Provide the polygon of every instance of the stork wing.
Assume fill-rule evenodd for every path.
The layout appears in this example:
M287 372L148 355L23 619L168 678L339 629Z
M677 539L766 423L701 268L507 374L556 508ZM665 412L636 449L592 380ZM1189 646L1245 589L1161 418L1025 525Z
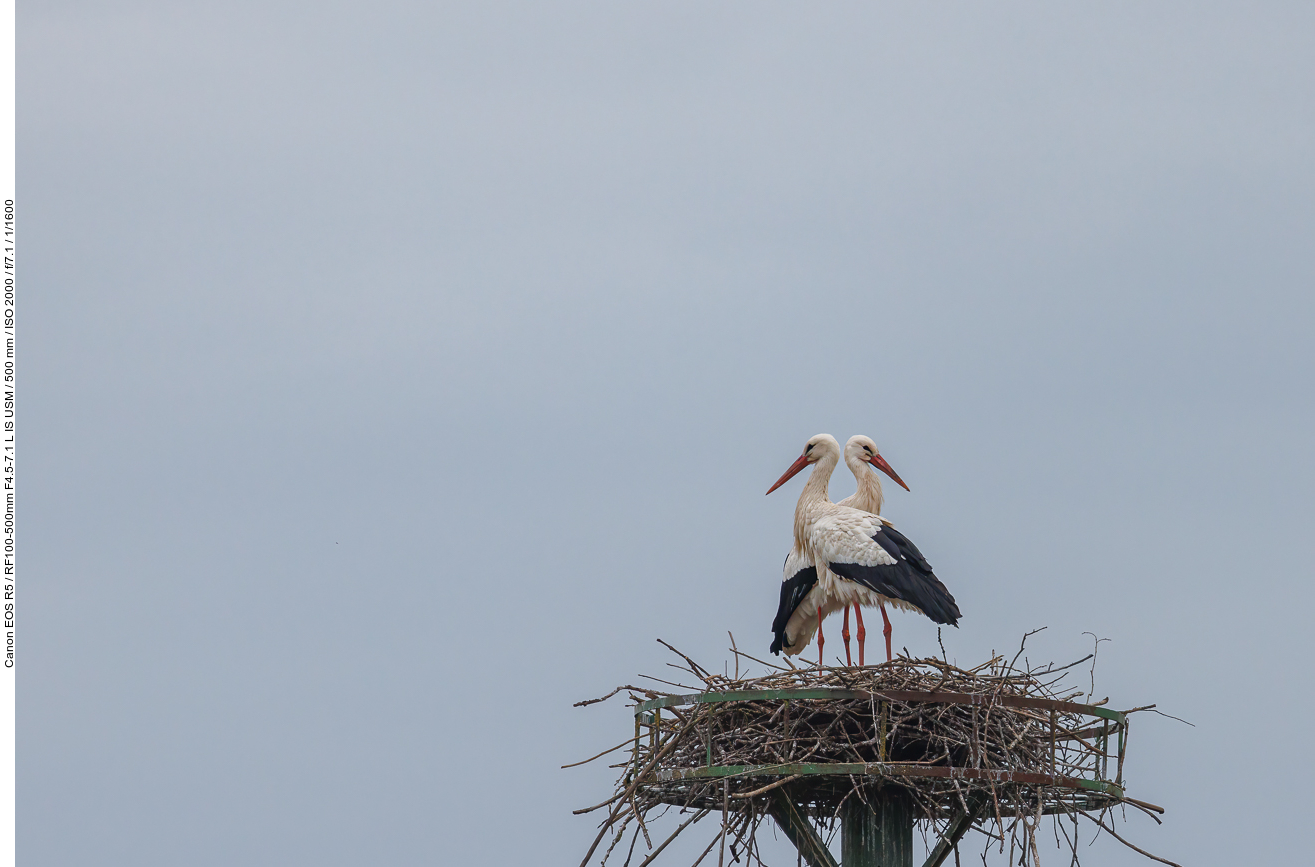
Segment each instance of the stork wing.
M929 564L913 543L878 516L847 509L817 523L812 540L832 572L890 598L901 600L915 607L936 623L956 625L961 615L953 597L933 572Z
M818 581L817 568L803 559L793 547L785 560L778 610L772 625L774 636L770 651L778 655L782 649L793 646L786 637L787 626L793 614Z

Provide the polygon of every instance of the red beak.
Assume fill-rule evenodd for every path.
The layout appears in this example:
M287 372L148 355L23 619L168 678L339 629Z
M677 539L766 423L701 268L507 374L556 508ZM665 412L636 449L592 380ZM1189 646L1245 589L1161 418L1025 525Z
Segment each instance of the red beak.
M868 460L873 466L879 469L907 491L910 490L907 485L880 454L872 455Z
M801 455L766 493L769 494L776 490L810 464L807 455Z

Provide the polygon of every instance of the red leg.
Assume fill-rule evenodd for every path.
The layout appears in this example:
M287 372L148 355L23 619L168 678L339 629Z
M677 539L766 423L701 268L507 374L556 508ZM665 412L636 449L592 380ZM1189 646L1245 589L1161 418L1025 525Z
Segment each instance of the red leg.
M891 641L892 628L883 603L880 607L884 623L884 628L883 632L885 639L887 654L887 658L888 662L892 660Z
M822 628L822 613L820 605L817 611L818 625L819 666L821 669L824 659L823 654L824 638Z
M860 667L865 666L864 651L864 645L866 634L864 623L859 604L855 603L854 608L857 619L857 635L859 651Z
M845 646L846 654L846 665L852 667L852 659L850 653L850 640L851 634L849 628L849 608L846 604L844 611L844 616L842 630L842 638Z

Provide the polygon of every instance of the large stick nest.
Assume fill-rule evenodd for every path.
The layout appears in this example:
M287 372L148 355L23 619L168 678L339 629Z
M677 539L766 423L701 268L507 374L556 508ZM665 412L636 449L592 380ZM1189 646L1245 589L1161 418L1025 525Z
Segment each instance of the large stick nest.
M702 682L686 691L704 693L825 688L859 693L856 697L786 698L684 703L640 713L635 738L620 747L629 750L613 798L585 811L609 810L586 864L610 830L614 839L603 862L631 827L652 846L647 824L668 809L693 812L675 834L711 811L721 815L733 844L754 852L754 830L783 794L813 821L833 826L847 800L869 801L879 791L895 789L908 795L927 832L942 828L964 813L976 816L976 830L1038 859L1035 835L1042 814L1070 827L1082 815L1114 834L1105 820L1113 807L1126 803L1152 815L1161 809L1129 798L1112 785L1101 791L1076 786L1073 781L1122 782L1121 725L1071 706L1090 694L1062 682L1073 666L1030 668L1000 656L969 670L943 660L902 658L875 666L789 669L772 666L771 674L751 678L712 673L682 654L682 669ZM630 686L612 692L628 692L634 705L683 693ZM851 765L846 773L803 773L833 763ZM1077 852L1077 827L1064 828L1073 850Z

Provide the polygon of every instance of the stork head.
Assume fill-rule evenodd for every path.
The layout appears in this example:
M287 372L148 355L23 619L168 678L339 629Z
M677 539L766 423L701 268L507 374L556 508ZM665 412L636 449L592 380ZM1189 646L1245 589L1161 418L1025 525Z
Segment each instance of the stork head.
M801 455L767 492L768 495L778 488L809 465L814 464L829 457L833 461L832 466L838 461L841 454L839 443L835 438L828 434L818 434L809 439Z
M899 476L880 454L874 441L868 437L860 435L856 435L847 442L844 453L847 464L853 466L855 461L865 462L870 464L884 473L906 490L910 490Z

